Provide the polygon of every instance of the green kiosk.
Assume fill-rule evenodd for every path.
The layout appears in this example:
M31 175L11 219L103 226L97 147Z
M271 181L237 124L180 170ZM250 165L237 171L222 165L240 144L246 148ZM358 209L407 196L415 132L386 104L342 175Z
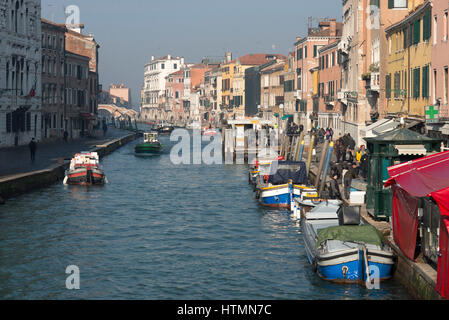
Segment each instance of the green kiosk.
M364 138L367 143L368 159L369 162L367 180L366 207L369 214L377 220L388 220L392 215L392 193L391 188L384 188L383 185L388 180L389 176L387 168L390 166L413 160L427 155L441 151L441 139L430 138L413 131L401 127L376 137Z

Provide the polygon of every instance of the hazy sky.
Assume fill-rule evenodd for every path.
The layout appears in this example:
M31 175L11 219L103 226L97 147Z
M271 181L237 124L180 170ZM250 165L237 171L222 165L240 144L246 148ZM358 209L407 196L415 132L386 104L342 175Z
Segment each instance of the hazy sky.
M70 0L42 0L42 17L60 23L65 23L64 8L69 5L77 5L80 9L80 20L85 26L85 33L92 33L100 46L100 81L106 90L111 83L123 83L132 89L133 104L140 106L140 90L142 86L144 65L150 60L152 55L157 57L169 54L176 56L184 56L187 62L198 63L204 57L222 57L225 51L231 51L234 58L249 53L279 53L286 54L293 49L296 36L305 36L307 28L307 17L312 16L318 18L331 17L341 21L341 0L220 0Z

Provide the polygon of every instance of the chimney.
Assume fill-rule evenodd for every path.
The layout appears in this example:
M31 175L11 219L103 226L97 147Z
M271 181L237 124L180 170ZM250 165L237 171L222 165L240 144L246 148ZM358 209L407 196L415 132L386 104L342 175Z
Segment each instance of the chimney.
M296 42L299 42L301 39L301 37L299 36L296 37Z
M184 57L181 57L180 62L181 66L179 67L183 67L184 65Z
M337 25L336 19L331 19L330 22L330 36L332 37L336 37L337 35L337 30L336 23Z
M168 60L171 60L171 55L170 54L167 56Z
M225 55L225 63L228 63L232 61L232 52L226 52Z
M151 56L151 61L154 61L155 57L153 56L155 55Z

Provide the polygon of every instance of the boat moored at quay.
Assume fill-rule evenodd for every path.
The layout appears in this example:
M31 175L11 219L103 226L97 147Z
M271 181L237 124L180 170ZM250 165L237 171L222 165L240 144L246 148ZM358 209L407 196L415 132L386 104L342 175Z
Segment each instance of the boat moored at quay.
M315 271L322 279L338 283L350 283L369 284L373 281L387 280L393 276L396 259L391 249L384 243L382 235L373 226L360 224L360 207L351 207L338 205L331 203L323 202L302 216L301 227L304 240L307 258Z

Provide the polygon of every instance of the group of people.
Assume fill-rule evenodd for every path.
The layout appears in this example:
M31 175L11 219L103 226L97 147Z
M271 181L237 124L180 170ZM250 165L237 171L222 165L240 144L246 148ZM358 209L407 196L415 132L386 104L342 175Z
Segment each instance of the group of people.
M325 128L327 129L321 128L313 128L311 129L311 133L312 137L314 134L315 138L315 141L320 143L324 143L325 140L329 141L333 141L334 132L332 128Z
M340 181L343 184L344 198L349 200L352 180L361 177L366 180L368 168L368 158L365 145L362 145L356 149L355 145L355 141L349 133L348 133L336 140L335 148L336 162L331 167L331 181L329 193L329 197L336 199L343 199L338 186Z

